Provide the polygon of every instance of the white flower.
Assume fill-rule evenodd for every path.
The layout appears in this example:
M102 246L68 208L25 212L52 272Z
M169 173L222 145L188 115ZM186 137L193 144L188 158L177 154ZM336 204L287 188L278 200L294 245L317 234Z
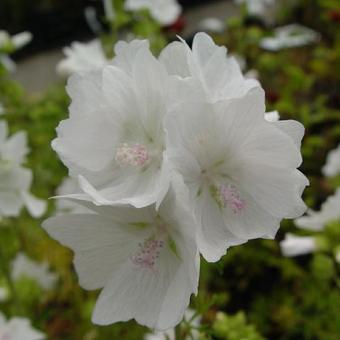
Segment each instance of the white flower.
M166 26L174 23L181 14L182 9L177 0L127 0L125 3L125 9L132 11L137 11L143 9L148 9L152 17L162 25Z
M193 210L198 226L197 241L200 252L209 261L217 261L225 252L228 246L243 243L250 239L262 237L273 238L277 232L281 218L293 218L301 215L305 210L305 205L301 198L302 191L309 182L304 175L296 169L301 164L300 143L304 130L301 124L292 120L268 123L264 118L265 107L263 90L257 87L242 98L212 104L202 103L186 103L177 107L174 112L165 118L165 127L167 131L167 147L166 156L175 169L182 175L190 193Z
M289 233L287 233L284 240L280 242L280 244L281 250L284 256L289 257L303 255L311 253L315 251L317 247L316 246L315 238L311 236L299 236Z
M279 121L280 117L279 112L275 110L276 111L272 111L265 113L265 119L270 122L274 122Z
M8 321L6 321L5 317L0 311L0 340L40 340L45 339L45 335L43 333L32 328L30 320L25 318L19 317L14 317Z
M63 51L66 57L66 58L61 61L57 64L57 72L62 76L68 76L74 73L80 72L89 71L101 68L107 64L108 62L101 44L100 40L96 39L88 43L73 42L70 47L65 47Z
M263 38L260 43L260 45L263 49L271 51L277 51L286 48L298 47L310 44L315 42L319 39L320 35L313 30L307 27L297 24L290 24L290 25L279 27L274 30L274 37L269 37Z
M72 177L79 176L81 189L97 204L107 204L126 203L141 207L160 201L167 191L170 179L167 164L163 160L164 140L163 117L176 102L172 90L177 88L167 74L165 69L150 52L148 42L135 40L130 43L119 42L115 47L116 57L113 62L99 71L74 75L69 80L67 89L72 101L70 108L70 118L60 123L57 129L58 138L53 141L52 146L69 169ZM85 200L84 195L72 196Z
M268 15L269 15L269 9L275 4L276 0L234 0L237 4L241 4L245 3L247 7L247 10L249 14L257 17L264 18Z
M191 294L197 292L199 269L199 258L190 214L183 208L187 205L179 198L184 196L180 193L174 194L171 190L156 212L154 205L139 209L128 206L113 207L109 206L96 206L89 202L85 205L94 212L90 214L79 214L51 217L43 225L48 234L75 252L74 264L82 287L89 290L103 288L95 307L92 319L94 323L104 325L134 319L139 323L158 330L164 330L174 326L180 322L189 303Z
M31 42L33 38L33 37L32 33L28 31L24 31L24 32L19 33L12 36L11 39L15 49L20 49Z
M176 339L175 334L175 328L171 328L163 332L148 333L144 335L144 340L174 340ZM190 309L187 309L185 313L184 318L191 326L196 328L199 327L201 318L198 314L194 319L193 317L195 313L196 312ZM199 338L199 333L196 329L192 329L191 332L191 336L187 335L184 340L198 340Z
M310 230L317 231L323 230L326 225L331 222L340 219L340 188L338 188L335 193L335 194L327 198L327 200L323 203L319 212L316 212L310 209L307 211L307 215L299 218L295 220L295 224L302 229L306 229Z
M18 216L24 204L32 216L39 217L46 211L46 202L38 199L31 195L29 192L32 180L32 174L31 170L22 167L21 164L25 161L25 157L28 153L27 140L25 132L18 132L10 137L8 137L8 127L6 121L0 121L0 217L9 217Z
M87 209L73 200L65 199L59 198L61 199L56 200L56 206L58 214L65 213L87 213L91 211ZM58 187L56 192L57 196L66 196L72 194L76 194L81 192L78 182L75 178L66 177L62 182L60 186Z
M114 20L116 16L115 14L115 10L113 5L113 1L111 0L103 0L104 9L105 15L107 20L112 21Z
M259 83L253 79L245 79L235 58L225 56L227 51L224 46L219 46L215 45L212 39L205 33L197 33L193 41L192 50L188 47L184 41L180 42L174 42L168 45L160 54L160 60L166 67L169 73L180 77L185 80L192 78L198 83L195 85L197 96L201 98L205 96L207 101L214 102L243 96L246 92L255 87L259 87Z
M44 262L45 263L38 263L34 261L29 258L23 253L18 253L16 257L13 261L11 265L11 275L13 280L17 280L23 277L31 279L35 281L43 288L47 290L51 289L55 286L57 279L57 275L49 271L48 267L48 263Z
M326 176L335 176L339 174L340 174L340 143L337 148L333 150L331 150L327 156L327 158L326 163L322 169L322 173Z
M201 31L211 32L218 33L223 33L226 27L226 26L225 22L215 17L207 17L203 19L198 23L198 29Z

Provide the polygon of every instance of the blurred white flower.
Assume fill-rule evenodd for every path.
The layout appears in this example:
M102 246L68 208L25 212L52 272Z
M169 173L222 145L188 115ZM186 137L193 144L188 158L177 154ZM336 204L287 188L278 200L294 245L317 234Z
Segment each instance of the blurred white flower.
M299 236L289 233L287 233L284 240L280 242L280 247L283 255L287 257L291 257L296 256L308 254L314 252L317 248L315 238L311 236Z
M38 263L28 258L25 254L20 252L13 261L11 265L11 275L14 281L24 277L31 279L35 281L43 288L47 290L51 289L55 286L57 279L57 275L49 270L48 263L44 262L45 263Z
M145 340L176 340L175 333L175 328L171 328L163 332L159 332L149 333L145 334L144 339ZM184 316L184 320L189 323L194 328L200 327L200 322L201 318L198 314L194 319L193 317L195 313L195 311L191 309L187 309ZM192 335L187 335L184 340L198 340L199 338L199 333L196 329L192 329L191 334Z
M57 129L57 138L52 142L52 146L58 153L65 165L69 168L71 177L79 177L81 189L97 204L125 203L140 207L161 201L167 191L170 179L167 164L163 160L163 153L165 146L163 123L164 116L179 99L172 96L174 86L164 67L151 53L147 41L134 40L130 43L119 42L115 48L116 56L112 63L100 71L74 75L69 79L67 90L72 100L69 119L62 121ZM72 195L80 199L87 199L82 195Z
M208 261L217 261L225 252L229 246L240 244L255 238L273 238L278 230L281 219L298 217L307 209L301 198L302 191L308 183L307 178L296 169L301 163L300 144L304 129L301 124L293 120L273 122L269 123L264 119L265 107L264 91L257 87L242 98L211 104L197 102L180 105L164 119L167 133L167 147L166 156L176 171L182 175L190 193L190 200L198 226L197 239L199 250Z
M275 111L266 112L265 115L265 119L270 122L274 122L279 121L280 117L279 112L275 110Z
M115 19L115 11L113 5L113 0L103 0L103 3L105 15L107 20L112 21Z
M30 32L26 31L16 34L11 37L6 30L0 30L0 64L2 64L8 72L14 72L16 69L16 65L13 61L8 55L8 53L14 52L14 51L23 47L31 41L33 36Z
M208 101L213 102L241 97L251 89L260 86L257 80L251 79L245 79L235 58L226 56L227 51L224 46L217 46L207 34L203 33L197 33L194 38L191 50L185 42L174 42L168 45L160 54L160 60L165 66L170 74L178 76L187 81L191 78L197 82L195 89L197 96L201 98L205 96Z
M49 235L74 251L75 255L74 263L82 288L90 290L103 288L95 307L92 319L94 323L102 325L134 319L139 323L158 330L164 330L174 326L180 322L189 303L191 294L197 293L199 270L199 257L195 240L194 224L189 213L185 210L186 202L178 199L184 195L170 190L157 212L154 205L139 209L128 206L113 207L109 206L97 206L89 202L84 204L89 209L93 210L93 214L77 214L53 217L44 222L43 226Z
M46 211L46 202L38 199L31 195L29 191L32 181L32 171L29 169L23 168L22 165L28 152L26 133L21 131L16 133L8 138L8 127L6 121L0 121L0 217L9 217L18 216L24 204L32 216L39 217Z
M260 42L260 46L264 49L270 51L277 51L286 48L290 48L304 46L316 42L320 37L319 33L307 27L297 24L290 24L290 25L279 27L274 30L274 37L269 37L263 38Z
M0 339L3 340L41 340L46 338L43 333L33 328L31 324L30 320L22 317L14 317L7 321L4 315L0 311Z
M20 49L28 44L32 41L33 37L32 33L28 31L24 31L24 32L19 33L12 36L11 39L13 46L14 44L15 49Z
M310 209L308 210L306 215L299 218L294 221L296 225L300 228L310 230L318 231L323 230L326 225L331 222L340 219L340 188L338 188L335 193L335 194L327 198L327 199L321 206L320 211L316 212Z
M268 14L269 16L269 8L275 4L277 0L234 0L235 3L240 4L246 4L247 10L249 15L255 16L261 18L265 18Z
M125 9L132 11L137 11L143 9L148 9L152 17L162 25L167 26L173 24L177 20L181 13L182 9L177 0L126 0L125 5Z
M216 33L223 33L226 28L226 23L220 19L219 19L215 17L206 17L199 22L197 26L198 26L198 30L207 32Z
M333 150L331 150L327 156L326 163L322 169L322 173L326 176L330 176L328 177L335 176L339 174L340 174L340 143L337 148Z
M105 66L109 62L105 55L103 48L99 39L96 39L88 43L73 42L70 47L65 47L63 51L66 57L58 63L56 68L59 75L64 76L68 76L75 73L94 70L99 69Z
M83 206L77 203L76 201L72 200L59 198L56 201L57 214L68 213L89 213L90 211ZM76 179L70 177L66 177L57 189L56 194L58 196L66 196L72 194L76 194L82 192Z

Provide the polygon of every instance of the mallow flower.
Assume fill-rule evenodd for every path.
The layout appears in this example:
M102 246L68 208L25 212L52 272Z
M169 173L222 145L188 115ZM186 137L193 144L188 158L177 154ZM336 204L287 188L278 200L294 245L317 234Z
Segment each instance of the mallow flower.
M32 170L22 167L22 165L28 152L26 132L18 132L9 137L7 122L3 121L0 121L0 217L11 217L18 216L23 206L25 206L33 217L39 217L46 211L46 202L35 198L29 191L32 180Z
M57 279L57 275L49 270L48 263L44 262L45 263L38 263L29 258L23 253L19 252L11 264L11 276L14 281L18 280L21 278L27 278L32 280L39 284L39 286L47 290L51 289L55 286Z
M42 340L46 338L43 333L33 328L31 324L30 320L22 317L14 317L7 321L4 315L0 311L0 339L3 340Z
M290 24L290 25L279 27L274 30L274 37L267 37L263 38L260 42L260 46L264 49L270 51L278 51L285 48L291 48L303 46L316 42L320 37L319 33L307 27L297 24Z
M265 107L264 91L260 88L255 88L241 98L213 103L188 102L178 106L165 119L165 127L167 134L167 144L166 157L176 171L181 174L189 192L194 216L198 225L197 238L199 250L208 261L217 261L225 252L229 246L243 243L250 239L259 238L273 238L278 230L281 219L299 217L305 210L305 205L301 198L302 191L308 183L307 178L296 168L301 164L300 143L305 129L301 124L293 120L273 122L269 122L264 119Z
M317 246L315 237L311 236L299 236L289 233L287 233L284 240L280 242L280 247L283 255L287 257L292 257L301 255L305 255L314 252L317 248Z
M102 288L93 313L92 320L95 324L105 325L120 321L134 319L141 324L157 330L164 330L173 327L181 321L189 303L191 294L197 292L199 269L199 257L191 215L185 210L186 204L180 199L186 195L170 190L157 211L154 205L138 209L131 206L97 206L90 202L82 201L85 206L93 211L91 214L73 214L53 217L44 222L43 227L51 237L73 250L75 254L74 263L81 285L84 289L91 290Z
M240 4L245 4L247 8L248 13L253 16L266 19L266 16L270 15L269 14L269 10L276 2L276 0L234 0L235 3Z
M137 207L142 207L161 200L168 189L170 180L168 167L163 158L165 143L163 124L163 118L172 107L185 98L190 91L184 87L176 86L177 79L169 77L164 67L151 53L147 41L135 40L129 43L119 42L115 48L116 56L111 64L99 70L86 73L73 75L69 80L67 90L72 100L69 119L61 122L57 129L57 138L52 142L52 146L69 169L71 177L79 177L82 190L97 204L131 204ZM76 198L85 199L84 194L79 194Z
M63 51L66 57L57 64L56 69L58 74L62 76L69 76L74 73L88 71L101 68L106 65L109 61L106 56L102 47L101 43L99 39L95 39L87 43L73 42L70 47L65 47Z
M340 219L340 188L338 188L335 193L335 194L327 198L327 199L321 206L320 211L314 211L311 209L308 210L306 215L299 218L294 221L299 228L316 231L320 231L324 229L325 226L329 223Z
M204 96L207 101L212 102L229 99L237 97L241 97L251 89L260 86L257 80L253 79L245 79L235 58L226 56L227 50L224 46L216 46L211 37L205 33L200 32L196 34L193 40L192 48L191 50L184 40L180 42L176 41L171 43L166 47L162 51L159 58L160 62L164 64L167 70L170 75L175 75L183 79L193 79L197 82L196 89L202 99Z
M340 174L340 143L337 148L333 150L330 151L327 156L326 163L323 167L322 169L322 173L326 176L331 177Z
M164 26L168 26L172 24L177 20L181 13L182 9L179 3L175 0L125 0L125 9L131 11L136 11L140 10L145 9L149 10L150 14L153 18L155 20Z

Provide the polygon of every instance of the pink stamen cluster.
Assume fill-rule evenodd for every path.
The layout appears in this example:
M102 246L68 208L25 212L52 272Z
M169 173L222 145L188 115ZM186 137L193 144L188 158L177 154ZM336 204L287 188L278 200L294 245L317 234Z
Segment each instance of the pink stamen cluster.
M138 144L138 143L131 146L130 146L126 143L124 143L117 149L115 159L120 165L121 165L144 166L149 160L149 155L148 150L145 145Z
M164 245L164 241L162 240L157 239L153 238L146 239L143 243L139 243L139 250L131 259L134 264L140 267L149 269L154 270L154 266L156 261L159 257L160 252Z
M229 206L232 210L235 214L236 213L244 209L245 205L245 204L244 200L242 200L238 191L235 187L229 184L230 185L224 185L224 184L219 186L218 191L218 199L222 206L224 207Z

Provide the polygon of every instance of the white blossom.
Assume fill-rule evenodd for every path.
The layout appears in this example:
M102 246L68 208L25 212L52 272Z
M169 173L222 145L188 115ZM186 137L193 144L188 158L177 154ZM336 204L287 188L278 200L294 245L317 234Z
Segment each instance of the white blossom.
M223 33L226 28L226 23L220 19L215 17L205 17L205 18L201 20L198 24L198 29L201 31L217 33Z
M75 255L74 263L82 288L89 290L103 288L93 312L92 321L97 324L103 325L134 319L139 323L158 330L165 330L178 324L182 319L190 300L190 295L197 292L199 269L199 260L192 220L185 208L186 204L180 198L185 194L175 193L171 190L156 212L154 205L139 209L128 206L96 206L89 202L82 202L94 212L90 214L75 214L53 217L44 222L43 226L49 235L74 251Z
M70 47L65 47L63 51L66 57L57 64L57 73L62 76L68 76L74 73L89 71L102 68L109 62L105 54L99 39L96 39L87 43L73 42Z
M15 49L20 49L28 44L32 41L33 37L32 33L28 31L23 31L23 32L16 34L11 37L12 44L14 45Z
M321 205L321 209L317 212L310 209L307 212L306 216L303 216L295 220L295 223L299 228L316 231L322 231L327 224L333 221L340 220L340 188L338 188L335 193L335 194L327 198L327 200Z
M46 338L43 333L33 328L31 324L30 320L22 317L14 317L7 321L4 315L0 311L0 339L3 340L41 340Z
M285 48L290 48L304 46L315 42L319 40L320 35L315 31L307 27L297 24L290 24L290 25L279 27L274 30L274 37L269 37L263 38L260 42L260 46L264 49L270 51L278 51Z
M182 9L177 0L126 0L125 7L127 10L134 11L145 9L149 10L151 16L163 26L167 26L173 24L181 14Z
M165 146L163 123L163 118L180 97L173 97L175 79L169 77L163 65L151 54L147 41L134 40L130 43L120 42L115 47L116 56L112 63L101 70L72 76L68 83L67 90L72 100L69 119L62 121L57 129L58 138L53 141L52 146L58 153L65 165L69 168L71 177L79 177L81 189L97 204L110 204L125 203L140 207L161 201L168 188L170 179L167 163L162 159ZM72 196L85 200L84 195Z
M301 124L293 120L273 122L267 122L264 118L265 109L263 89L256 88L243 97L213 104L197 102L180 105L169 115L165 118L165 127L167 131L167 146L166 157L173 166L183 177L190 194L193 210L198 226L197 239L199 250L208 261L217 261L225 252L229 246L243 243L252 238L273 238L278 230L281 219L299 217L305 210L305 205L301 198L302 191L308 183L307 178L296 169L301 163L300 142L305 130Z
M30 32L26 31L16 34L11 37L6 30L0 30L0 64L2 64L8 72L14 72L16 69L16 65L12 59L7 54L23 47L31 41L33 37Z
M247 8L248 13L253 16L261 18L266 19L267 16L270 15L269 10L275 5L276 1L277 0L234 0L235 3L240 4L245 4Z
M314 252L317 248L315 240L316 239L312 236L299 236L289 233L287 233L284 240L280 242L281 252L282 250L283 255L287 257L291 257L308 254Z
M339 174L340 174L340 143L337 148L333 150L331 150L327 156L326 163L322 169L322 173L326 176L330 176L328 177L335 176Z
M265 119L270 122L274 122L279 121L280 117L279 112L275 110L275 111L266 112L265 115Z
M47 290L51 289L55 286L57 279L57 275L49 270L49 266L47 262L42 263L38 263L28 258L25 254L20 252L13 261L11 265L11 275L13 280L17 280L21 278L28 278L33 280L39 284L43 288Z
M184 41L171 43L160 53L160 60L165 66L170 74L178 76L187 81L191 78L196 81L194 88L197 93L196 97L201 98L205 96L208 101L213 102L240 97L246 93L252 88L260 86L257 80L251 79L245 79L235 58L226 56L227 51L224 46L217 46L207 34L203 33L197 33L194 38L191 50ZM195 91L191 88L191 92Z
M35 198L29 191L32 180L32 174L31 170L22 167L22 165L28 152L26 133L21 131L9 137L8 134L8 127L6 121L0 121L0 217L11 217L18 216L23 206L25 206L33 217L39 217L46 211L46 202Z

